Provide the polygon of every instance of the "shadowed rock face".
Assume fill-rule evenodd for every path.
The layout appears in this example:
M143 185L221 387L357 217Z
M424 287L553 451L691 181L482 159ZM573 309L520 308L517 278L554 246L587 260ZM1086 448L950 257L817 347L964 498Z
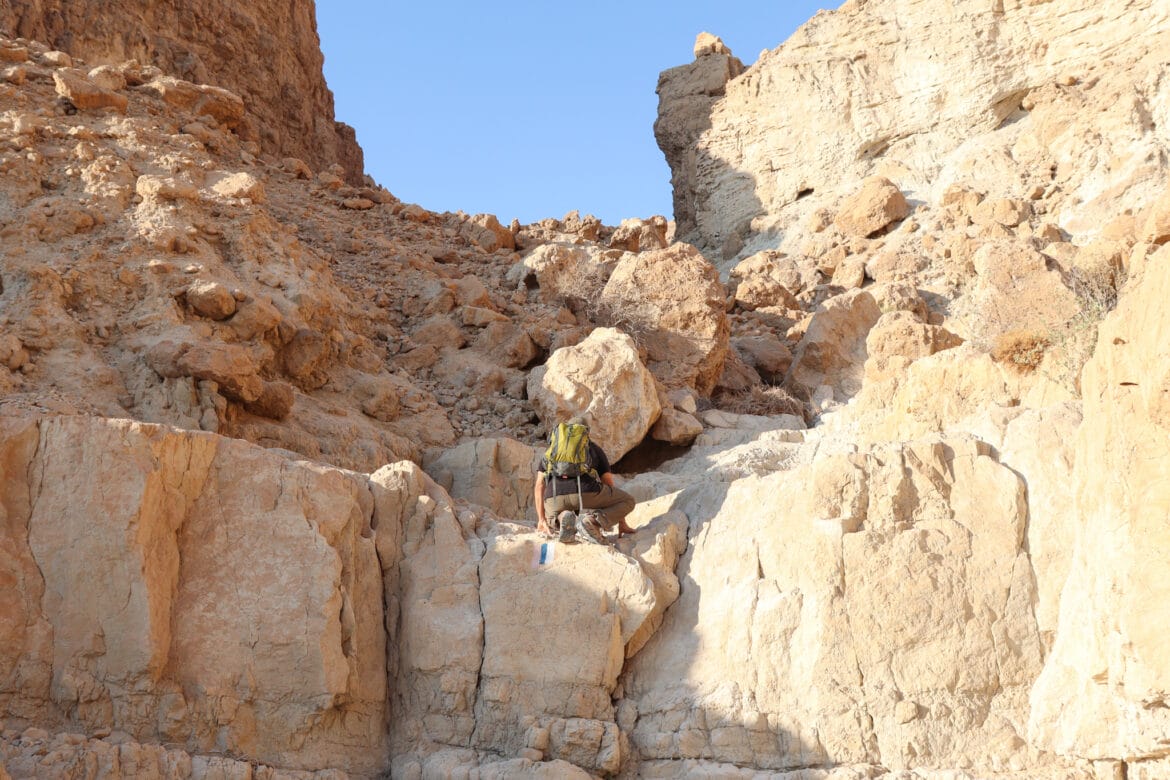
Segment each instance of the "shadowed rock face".
M985 174L997 168L996 156L962 148L973 136L1010 127L1018 122L1044 124L1048 121L1031 110L1046 88L1062 90L1103 70L1133 73L1165 46L1170 24L1164 4L1077 1L1036 3L943 4L929 0L894 0L887 2L846 2L837 11L819 13L783 44L743 71L731 55L697 47L695 61L661 73L656 138L671 168L678 236L702 248L735 256L759 234L780 234L808 213L805 209L865 175L888 175L913 196L928 199L954 181L968 159ZM1101 166L1078 164L1070 180L1059 184L1070 197L1065 224L1092 225L1100 191L1126 183L1119 191L1135 201L1148 198L1139 154L1123 171L1106 172ZM1079 138L1086 148L1118 146L1130 142L1120 126L1105 139ZM1102 107L1134 99L1132 91L1118 94Z
M111 3L100 0L0 0L0 27L12 35L39 40L84 59L90 66L136 59L193 82L215 84L239 93L257 120L250 129L265 151L303 159L317 169L340 163L350 181L356 184L364 172L363 155L351 127L334 121L333 95L325 84L313 0L237 3L214 0L176 3L139 0Z

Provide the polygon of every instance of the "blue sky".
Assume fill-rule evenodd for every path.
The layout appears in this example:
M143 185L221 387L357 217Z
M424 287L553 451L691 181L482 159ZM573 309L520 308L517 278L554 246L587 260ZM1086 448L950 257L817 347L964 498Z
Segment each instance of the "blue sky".
M367 172L398 197L436 211L491 212L506 223L515 217L526 223L577 209L615 225L625 217L671 216L670 172L652 134L657 108L656 84L659 71L692 61L693 38L702 30L716 34L749 66L763 50L777 47L820 8L836 8L840 0L726 0L722 2L603 0L589 5L545 2L415 2L360 0L318 0L317 13L327 81L335 96L337 118L355 127L365 154Z

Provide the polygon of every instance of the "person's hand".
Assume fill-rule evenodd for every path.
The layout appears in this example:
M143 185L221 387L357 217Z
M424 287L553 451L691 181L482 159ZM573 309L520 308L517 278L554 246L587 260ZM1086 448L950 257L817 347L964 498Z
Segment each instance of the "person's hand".
M546 536L551 536L551 530L548 525L546 518L542 517L538 519L538 521L536 530L539 535Z

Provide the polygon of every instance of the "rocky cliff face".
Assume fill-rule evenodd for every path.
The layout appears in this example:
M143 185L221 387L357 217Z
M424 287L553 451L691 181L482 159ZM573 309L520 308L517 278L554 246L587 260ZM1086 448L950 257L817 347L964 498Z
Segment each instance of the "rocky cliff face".
M310 0L256 3L210 2L159 3L142 0L115 3L68 0L3 0L0 4L0 31L41 41L85 60L90 66L119 63L129 59L155 64L170 74L198 83L209 83L228 88L244 98L252 115L247 124L245 138L255 138L264 150L276 155L302 158L319 170L339 163L347 180L359 185L364 171L363 155L351 127L334 120L333 97L324 80L314 5Z
M1076 0L959 11L944 3L872 1L819 17L778 53L815 38L827 76L773 92L759 76L779 53L746 70L714 36L700 36L695 64L665 74L659 132L683 155L715 138L686 106L731 121L730 107L796 117L809 89L832 106L856 67L908 112L921 112L901 68L912 46L936 46L926 84L963 84L973 57L1014 56L984 70L1021 87L1004 118L934 92L939 125L870 151L870 163L835 165L818 144L792 146L790 170L821 171L811 191L707 252L674 242L662 217L608 226L578 214L505 228L492 215L434 214L295 159L260 156L247 135L257 116L233 90L180 78L145 62L90 68L38 41L0 39L0 585L0 777L745 777L924 780L1166 778L1169 683L1165 607L1168 327L1162 302L1170 291L1170 83L1153 47L1166 36L1163 12L1141 2L1089 10ZM619 484L637 497L633 535L605 546L556 544L534 533L532 472L549 423L582 414L619 464ZM734 212L752 177L719 177L694 223ZM927 13L933 36L892 22ZM835 117L815 137L853 137Z
M1161 184L1157 154L1166 144L1166 127L1158 118L1161 63L1170 31L1167 9L1159 2L1003 2L940 4L931 0L847 2L838 11L820 13L786 42L744 71L729 53L706 47L693 63L664 72L659 81L660 110L655 133L671 167L679 236L729 258L745 250L780 245L801 221L855 180L874 173L892 178L912 199L935 203L951 184L976 179L982 192L1004 197L1037 187L1048 190L1053 221L1080 234L1151 197ZM1108 118L1087 118L1076 109L1086 101L1106 107ZM1035 133L1040 143L1016 144L1016 136Z

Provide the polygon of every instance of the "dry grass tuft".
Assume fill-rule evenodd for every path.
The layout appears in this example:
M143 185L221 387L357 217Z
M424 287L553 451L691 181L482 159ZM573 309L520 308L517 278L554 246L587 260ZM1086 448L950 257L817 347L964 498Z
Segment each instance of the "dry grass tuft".
M755 385L739 393L722 395L719 399L718 407L735 414L749 414L767 416L786 414L798 416L808 421L808 409L806 404L796 398L787 390L781 386Z
M1017 330L1005 333L999 336L991 353L992 360L1005 364L1022 373L1034 372L1040 365L1051 342L1047 336L1026 330Z

